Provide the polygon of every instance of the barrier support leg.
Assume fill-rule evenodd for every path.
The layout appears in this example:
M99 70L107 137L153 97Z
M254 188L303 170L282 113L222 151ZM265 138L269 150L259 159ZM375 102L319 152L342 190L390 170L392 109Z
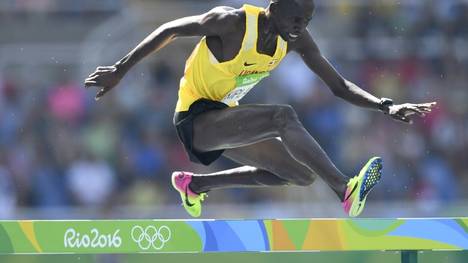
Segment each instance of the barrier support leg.
M418 262L417 255L418 257L417 251L401 251L401 263L416 263Z

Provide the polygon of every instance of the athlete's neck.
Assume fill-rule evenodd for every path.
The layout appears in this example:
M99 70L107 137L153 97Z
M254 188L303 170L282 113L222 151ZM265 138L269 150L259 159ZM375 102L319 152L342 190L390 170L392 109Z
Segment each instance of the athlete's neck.
M259 30L258 28L259 37L261 38L267 43L271 41L275 41L278 36L279 35L273 20L271 17L271 13L268 8L264 11L266 12L261 12L259 16L259 26L258 24Z

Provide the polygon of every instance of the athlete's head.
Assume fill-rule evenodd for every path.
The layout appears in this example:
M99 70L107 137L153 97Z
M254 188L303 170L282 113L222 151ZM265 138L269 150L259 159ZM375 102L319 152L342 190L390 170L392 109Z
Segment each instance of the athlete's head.
M315 9L315 5L313 0L270 0L269 12L272 19L278 32L283 39L287 41L295 41L305 30L307 26L311 19Z

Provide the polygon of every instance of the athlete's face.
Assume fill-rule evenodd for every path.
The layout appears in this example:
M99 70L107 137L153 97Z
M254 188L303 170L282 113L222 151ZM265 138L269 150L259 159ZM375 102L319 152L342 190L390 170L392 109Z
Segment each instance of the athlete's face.
M281 37L287 41L296 41L305 30L312 17L315 8L312 0L283 0L278 2L272 3L270 8L273 20Z

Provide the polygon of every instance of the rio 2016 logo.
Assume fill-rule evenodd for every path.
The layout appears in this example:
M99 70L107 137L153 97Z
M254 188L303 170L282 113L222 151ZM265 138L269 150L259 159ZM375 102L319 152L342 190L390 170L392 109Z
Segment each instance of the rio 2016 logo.
M152 225L144 227L137 225L132 228L131 232L131 236L134 242L137 243L139 248L143 250L147 250L151 248L158 250L164 248L165 244L170 240L171 236L171 232L170 228L164 225L158 228Z
M95 228L92 229L89 234L84 234L77 232L74 228L70 228L65 231L64 237L64 244L65 248L119 248L122 244L122 240L119 235L120 229L118 229L112 234L102 234Z

